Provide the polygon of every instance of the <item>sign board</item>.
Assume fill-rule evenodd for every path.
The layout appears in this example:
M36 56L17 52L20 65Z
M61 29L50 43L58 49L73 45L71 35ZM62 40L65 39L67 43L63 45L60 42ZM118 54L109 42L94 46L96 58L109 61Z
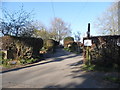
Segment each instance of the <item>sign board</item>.
M117 46L120 46L120 39L117 39Z
M117 40L117 45L120 46L120 39Z
M118 42L117 41L117 45L120 46L120 43Z
M86 40L84 40L84 46L91 46L92 44L92 40L88 39Z

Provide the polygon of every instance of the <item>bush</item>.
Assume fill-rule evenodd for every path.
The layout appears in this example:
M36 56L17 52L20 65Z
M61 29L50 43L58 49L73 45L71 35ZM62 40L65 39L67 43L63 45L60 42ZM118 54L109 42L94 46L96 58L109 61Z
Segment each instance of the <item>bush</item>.
M63 40L66 41L74 41L74 38L72 37L67 37Z
M50 46L50 48L55 46L55 43L53 39L48 39L46 43L47 48L49 48Z
M83 65L82 69L85 70L90 71L94 71L95 69L95 65Z
M68 47L68 44L70 44L74 42L74 38L72 37L66 37L64 40L64 47Z
M64 48L69 49L66 51L75 52L75 53L80 53L80 49L76 42L73 41L67 41L65 42L65 47ZM78 49L79 48L79 50ZM79 52L78 51L79 51Z
M10 66L9 62L13 60L11 59L3 59L5 60L2 59L0 60L1 64L2 65L6 67L10 67Z
M70 50L73 52L76 52L77 50L77 46L78 48L77 43L74 42L72 43L71 44Z
M25 59L28 59L34 56L40 55L39 54L40 49L43 47L43 40L41 38L37 38L23 37L8 36L3 36L5 37L1 37L0 39L2 39L2 43L1 41L2 45L2 49L5 50L9 51L8 52L8 58L11 59L23 59L21 58Z
M55 46L55 41L52 39L48 39L46 42L46 47L47 51L54 52L55 48L56 44Z

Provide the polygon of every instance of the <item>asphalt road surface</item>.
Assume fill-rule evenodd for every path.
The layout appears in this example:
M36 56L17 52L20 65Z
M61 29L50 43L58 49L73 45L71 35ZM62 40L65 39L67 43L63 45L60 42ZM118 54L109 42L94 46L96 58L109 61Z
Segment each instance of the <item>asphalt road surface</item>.
M117 87L117 85L106 81L102 80L102 77L104 73L92 72L86 72L81 70L81 66L83 65L83 61L82 63L83 58L82 55L78 55L71 53L65 51L61 49L59 49L53 54L48 54L50 55L46 56L50 58L45 59L45 60L38 63L36 63L32 65L27 66L23 68L16 69L5 72L2 73L2 88L112 88ZM51 59L50 57L51 55L52 55Z

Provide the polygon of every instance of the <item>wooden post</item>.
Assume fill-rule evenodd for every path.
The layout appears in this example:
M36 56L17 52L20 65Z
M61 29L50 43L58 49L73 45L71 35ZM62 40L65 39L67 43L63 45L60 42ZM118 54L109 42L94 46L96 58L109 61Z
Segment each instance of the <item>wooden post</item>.
M87 62L86 60L86 65L90 66L91 64L91 60L90 62L91 58L90 53L90 48L91 47L87 46L86 51L86 58Z
M88 64L89 66L91 64L90 59L91 59L90 56L90 48L91 47L87 46L87 52L86 50L87 54L86 53L87 57L86 55ZM90 23L88 23L88 27L87 36L88 40L90 37Z
M88 39L90 36L90 23L88 23L88 27L87 36Z

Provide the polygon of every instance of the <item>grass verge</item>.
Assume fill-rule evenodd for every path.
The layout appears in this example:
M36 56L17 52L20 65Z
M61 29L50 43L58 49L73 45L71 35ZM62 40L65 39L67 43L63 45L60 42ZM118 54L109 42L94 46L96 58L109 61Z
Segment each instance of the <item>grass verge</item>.
M110 72L120 72L120 70L118 68L106 67L101 67L97 65L83 65L82 69L84 70L91 71L97 71Z
M119 77L107 76L103 78L104 80L109 81L115 83L119 83L120 85L120 78Z

